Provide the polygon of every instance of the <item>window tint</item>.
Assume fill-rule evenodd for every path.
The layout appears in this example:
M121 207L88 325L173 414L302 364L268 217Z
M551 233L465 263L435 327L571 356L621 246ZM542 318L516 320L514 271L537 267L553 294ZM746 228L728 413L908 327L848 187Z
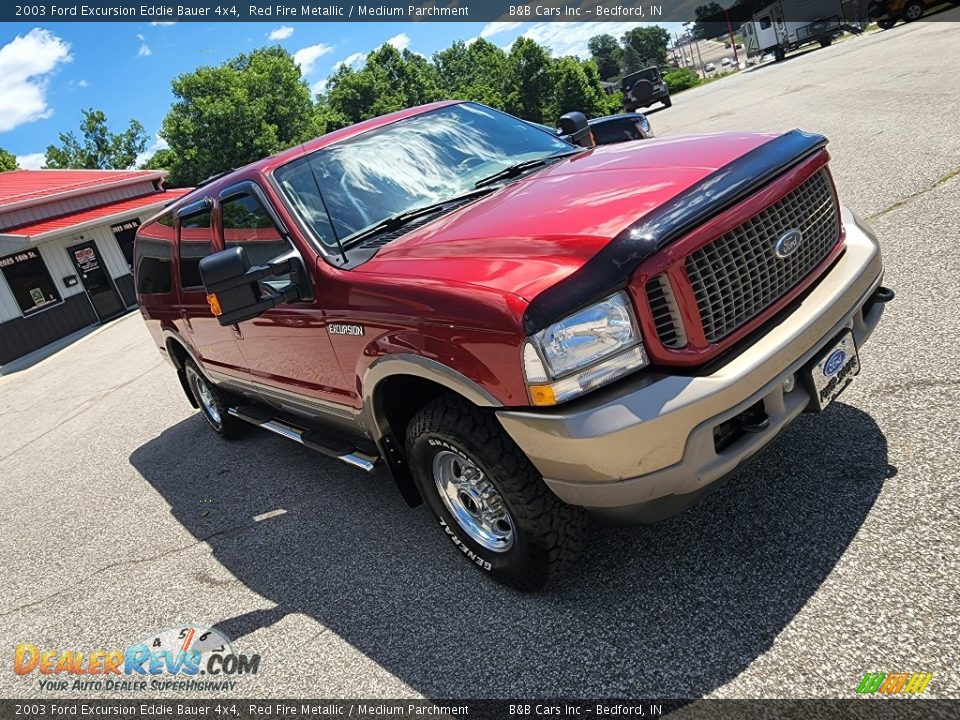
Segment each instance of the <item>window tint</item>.
M141 236L137 240L135 247L136 275L137 288L138 294L153 294L170 292L172 286L171 269L171 244L163 240Z
M5 278L22 313L25 317L62 301L43 260L38 250L31 248L11 255L0 257L0 270Z
M202 288L203 285L199 270L199 263L201 259L213 252L211 229L211 212L207 210L199 213L180 218L179 266L181 287L185 289Z
M231 197L221 204L223 235L226 249L239 246L244 247L251 266L264 265L289 251L292 247L281 235L261 202L255 195L243 194ZM290 283L290 276L288 274L269 279L268 284L275 287L280 287Z

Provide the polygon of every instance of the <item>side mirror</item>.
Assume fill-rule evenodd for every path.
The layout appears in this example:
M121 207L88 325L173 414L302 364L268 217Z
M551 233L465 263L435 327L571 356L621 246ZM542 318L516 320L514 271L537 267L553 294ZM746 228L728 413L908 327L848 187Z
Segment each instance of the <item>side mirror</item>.
M564 114L559 120L560 129L562 137L572 143L584 147L593 147L594 145L586 116L581 112L574 111Z
M200 273L212 311L221 326L227 326L256 317L272 307L301 298L300 288L296 282L280 291L265 286L260 280L290 273L301 279L307 277L299 258L293 251L276 262L268 265L251 267L245 249L241 246L218 252L203 258L199 264Z

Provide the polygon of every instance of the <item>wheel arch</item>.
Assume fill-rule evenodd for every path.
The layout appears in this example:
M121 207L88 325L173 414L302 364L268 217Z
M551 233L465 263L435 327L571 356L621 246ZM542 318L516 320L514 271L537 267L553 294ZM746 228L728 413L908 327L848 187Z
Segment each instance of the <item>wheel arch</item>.
M190 390L185 371L186 363L188 359L193 361L199 369L201 366L183 340L172 333L165 333L163 339L167 354L175 368L177 376L186 397L193 408L199 409L199 405Z
M370 431L406 502L412 506L421 504L422 500L413 480L406 457L405 440L406 429L411 419L425 404L445 393L456 395L479 407L501 407L502 403L478 384L455 370L436 361L416 355L399 354L381 357L367 369L362 384L364 426Z

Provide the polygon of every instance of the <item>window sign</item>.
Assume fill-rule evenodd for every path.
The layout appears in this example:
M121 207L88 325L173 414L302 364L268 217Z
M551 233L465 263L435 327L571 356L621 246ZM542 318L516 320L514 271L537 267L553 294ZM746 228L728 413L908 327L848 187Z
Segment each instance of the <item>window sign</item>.
M45 308L63 302L55 286L43 260L38 250L32 248L11 255L0 257L0 268L24 316L28 316Z

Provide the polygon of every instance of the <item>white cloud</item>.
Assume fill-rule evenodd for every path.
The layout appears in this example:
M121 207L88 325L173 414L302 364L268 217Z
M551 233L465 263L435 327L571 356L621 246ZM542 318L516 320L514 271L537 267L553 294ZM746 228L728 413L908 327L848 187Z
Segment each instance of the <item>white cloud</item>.
M321 43L314 45L305 47L295 52L293 56L294 62L300 66L301 72L304 76L308 75L313 71L316 60L332 51L334 47Z
M406 33L401 33L388 39L385 43L391 45L400 51L402 51L409 48L410 43L410 39Z
M346 57L346 58L335 63L334 68L338 70L341 66L358 67L366 58L368 53L356 52Z
M135 36L142 42L140 46L137 53L141 57L145 57L149 56L153 53L147 44L146 44L144 35L139 33Z
M135 167L139 167L145 162L151 158L154 154L160 150L169 148L169 144L157 134L154 134L152 141L142 153L138 154L135 160Z
M0 132L10 130L22 124L49 117L53 114L53 109L48 106L46 93L49 77L61 63L71 62L70 45L45 29L35 28L24 35L15 37L12 41L0 48Z
M640 22L590 22L560 23L540 22L531 26L522 35L550 48L556 56L575 55L582 57L590 56L587 44L590 38L598 34L607 33L619 39L625 32L633 28L652 24Z
M310 86L310 90L313 94L317 95L325 93L327 89L327 85L329 78L324 79L314 83Z
M176 24L176 22L151 22L150 25L156 27L167 27L172 26Z
M17 156L17 164L22 169L41 169L45 162L45 153L33 153Z
M90 85L89 81L85 79L82 79L77 82L78 87L82 88L86 88L90 86Z
M274 41L275 40L286 40L294 34L294 28L290 26L280 26L267 33L268 40Z
M521 22L490 22L483 27L479 36L485 39L501 33L510 31L518 28L524 24Z

